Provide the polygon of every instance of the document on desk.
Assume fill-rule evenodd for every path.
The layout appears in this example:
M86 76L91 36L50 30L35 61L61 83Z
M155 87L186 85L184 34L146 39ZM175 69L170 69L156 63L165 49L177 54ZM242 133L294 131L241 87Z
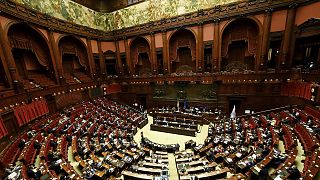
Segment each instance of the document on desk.
M230 163L232 162L232 159L230 158L225 159Z
M261 170L259 167L255 166L254 169L259 173Z

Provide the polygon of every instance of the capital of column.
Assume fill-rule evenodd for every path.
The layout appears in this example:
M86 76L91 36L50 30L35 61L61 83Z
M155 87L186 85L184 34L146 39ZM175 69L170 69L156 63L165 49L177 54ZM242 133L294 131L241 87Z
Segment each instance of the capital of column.
M219 23L221 19L219 18L214 18L213 21L216 25L217 24Z
M274 10L273 8L267 8L265 11L267 15L271 15Z
M49 32L53 32L55 29L51 27L48 28Z
M289 8L293 9L297 7L298 7L298 3L293 2L293 4L292 2L289 6Z

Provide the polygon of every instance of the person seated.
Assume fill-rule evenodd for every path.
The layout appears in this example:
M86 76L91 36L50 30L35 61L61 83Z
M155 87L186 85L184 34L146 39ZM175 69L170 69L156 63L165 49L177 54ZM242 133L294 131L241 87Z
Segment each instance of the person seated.
M297 180L301 177L301 173L300 172L294 164L293 166L288 168L288 170L287 170L290 174L288 178L288 179L293 180Z
M39 170L41 169L36 168L38 169L34 170L34 179L40 179L40 178L42 175L41 171Z
M54 155L52 151L50 150L48 153L47 158L48 156L48 161L54 161Z
M28 165L27 172L27 176L30 178L34 178L35 174L34 169L33 171L34 168L31 164L29 167Z
M214 150L212 147L208 153L208 160L210 161L214 161L214 159L215 155Z
M41 149L41 144L37 141L39 140L35 140L34 145L34 149L38 150Z
M66 138L67 142L70 143L72 142L72 136L71 135L67 135Z
M22 149L24 148L26 142L25 139L21 139L18 145L19 148Z
M27 134L28 138L31 139L34 135L33 131L28 131Z

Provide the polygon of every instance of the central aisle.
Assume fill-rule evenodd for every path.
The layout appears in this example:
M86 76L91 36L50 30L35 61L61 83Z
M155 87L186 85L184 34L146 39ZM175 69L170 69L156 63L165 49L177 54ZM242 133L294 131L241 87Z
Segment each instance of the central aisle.
M170 180L179 180L179 176L177 170L175 158L175 155L172 153L168 153L169 166L169 170Z

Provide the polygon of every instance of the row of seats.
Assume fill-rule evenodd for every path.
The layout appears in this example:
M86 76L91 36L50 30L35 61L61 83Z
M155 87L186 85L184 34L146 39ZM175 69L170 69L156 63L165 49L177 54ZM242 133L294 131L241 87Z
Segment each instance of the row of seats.
M127 170L133 173L137 172L144 174L153 173L153 170L138 167L129 169L138 162L145 161L147 157L144 157L143 152L150 155L150 149L138 147L132 137L136 132L137 127L142 127L146 121L143 114L126 106L103 98L99 98L64 110L60 115L55 114L40 120L43 124L36 123L33 134L25 133L6 150L3 160L16 161L17 157L13 157L7 151L21 149L18 154L24 158L22 168L28 172L33 161L38 154L41 158L40 167L43 176L47 173L53 178L57 177L61 178L66 176L80 179L84 177L95 178L93 177L108 178L117 177ZM206 177L224 174L229 171L242 177L261 177L272 166L275 170L271 176L289 178L295 173L294 163L297 155L296 142L298 138L304 145L304 152L308 151L309 146L315 149L311 154L306 152L306 159L304 163L304 171L298 174L305 178L313 178L318 171L315 167L319 161L318 148L318 140L315 135L318 127L315 122L317 117L308 117L306 122L298 119L305 110L301 108L297 108L301 111L296 111L297 107L290 107L283 110L276 110L237 119L220 119L210 126L208 136L204 143L192 148L194 155L212 162L219 164L220 174L213 168L203 168L197 173L197 177ZM73 155L82 168L79 175L68 161L67 150L70 146L72 149ZM281 154L278 149L279 139L285 141L285 149L288 155ZM34 145L37 140L41 146L40 151L36 150ZM22 171L22 177L30 179L30 174ZM19 145L23 138L26 142L22 149ZM311 137L311 141L306 139ZM191 157L191 162L195 160ZM158 174L159 170L154 170Z
M315 132L319 127L316 122L316 117L311 118L307 121L306 119L300 121L302 113L306 113L304 109L295 107L296 108L288 107L287 108L274 110L233 120L227 120L219 121L210 126L208 136L204 144L193 148L194 153L199 154L201 158L205 155L208 160L218 163L222 163L222 167L228 166L231 171L238 175L231 178L243 177L250 178L266 177L277 178L291 178L295 179L301 177L307 179L311 179L315 177L319 170L318 164L320 156L318 155L319 147L318 139ZM300 173L296 168L295 163L298 152L297 147L297 137L300 140L306 153L306 158L304 162L304 169ZM279 139L284 141L285 149L285 155L279 151ZM274 172L268 175L269 167L274 167ZM312 154L307 153L310 149L314 150ZM309 121L314 125L307 125Z

